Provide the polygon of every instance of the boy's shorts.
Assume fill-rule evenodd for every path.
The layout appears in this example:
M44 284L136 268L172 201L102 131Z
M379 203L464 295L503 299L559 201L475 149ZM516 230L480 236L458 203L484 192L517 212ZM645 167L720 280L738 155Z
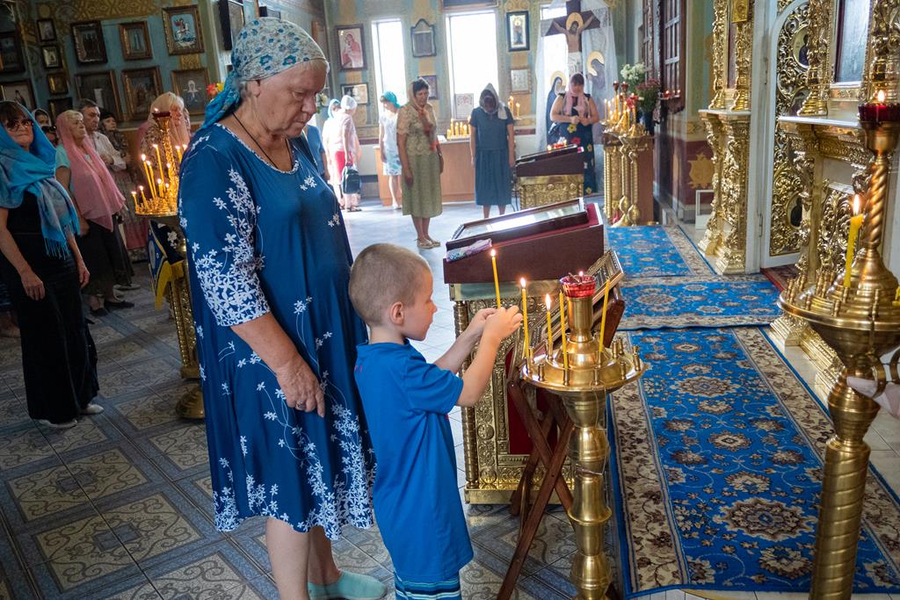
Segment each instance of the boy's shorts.
M397 600L428 600L432 599L447 600L461 600L460 580L458 575L444 581L427 583L404 581L395 573L395 593Z

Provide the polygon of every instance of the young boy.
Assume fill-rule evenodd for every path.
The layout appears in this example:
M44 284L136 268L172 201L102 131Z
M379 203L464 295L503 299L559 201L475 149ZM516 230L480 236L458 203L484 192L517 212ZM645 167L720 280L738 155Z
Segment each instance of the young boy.
M382 536L393 561L397 599L460 598L459 571L473 556L457 485L457 471L453 440L447 415L454 406L473 406L480 398L490 378L500 342L515 332L522 320L517 307L479 310L466 330L442 357L431 365L408 342L424 340L436 309L432 299L433 278L427 264L419 255L393 244L377 244L367 247L352 264L349 287L352 304L370 328L369 344L359 346L355 373L378 465L373 494L375 513ZM462 378L454 375L480 339L478 352Z

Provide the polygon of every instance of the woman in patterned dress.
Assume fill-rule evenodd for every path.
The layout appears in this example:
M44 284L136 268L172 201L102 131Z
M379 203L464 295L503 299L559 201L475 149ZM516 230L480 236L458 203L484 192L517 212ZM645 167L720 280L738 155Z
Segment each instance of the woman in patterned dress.
M442 200L440 176L443 170L443 162L436 132L436 120L433 108L428 102L429 86L425 79L418 78L410 84L409 101L398 112L397 138L403 176L403 215L411 215L417 236L417 246L422 249L439 248L440 242L429 237L430 220L442 213Z
M582 74L576 72L570 79L566 92L559 95L553 104L550 118L554 125L548 136L548 143L552 144L562 139L567 143L581 146L584 150L584 194L589 195L597 192L597 185L592 125L599 122L599 115L595 104L590 95L584 93L585 80Z
M388 180L388 185L392 200L392 208L399 209L402 205L402 198L399 194L400 190L400 177L402 172L397 144L397 122L400 105L395 94L387 90L380 98L381 103L384 110L379 118L379 143L383 174Z
M370 486L374 478L374 457L353 376L356 346L366 340L365 326L353 310L348 295L351 254L339 207L331 189L319 175L301 131L316 111L316 97L324 85L328 66L321 50L304 30L291 23L267 17L251 21L240 33L232 54L233 69L222 90L208 106L205 119L181 165L179 210L190 256L189 264L217 529L233 531L247 516L267 516L266 538L273 574L281 599L381 598L386 588L374 578L337 570L328 540L338 538L343 526L372 527Z

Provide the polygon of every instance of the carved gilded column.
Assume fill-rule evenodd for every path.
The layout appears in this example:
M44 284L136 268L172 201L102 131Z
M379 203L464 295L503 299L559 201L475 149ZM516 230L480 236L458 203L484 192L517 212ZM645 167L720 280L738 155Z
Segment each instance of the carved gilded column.
M723 124L725 153L723 160L722 170L720 210L724 216L722 241L716 253L715 270L721 274L744 273L746 261L746 233L748 201L747 194L750 114L728 114L723 116Z
M716 252L721 241L720 209L722 164L723 150L721 143L722 137L722 127L718 115L712 112L700 111L700 116L707 129L707 140L712 152L712 160L714 168L711 186L714 193L710 215L704 237L698 245L701 251L710 256L715 256Z
M750 111L750 95L752 60L753 28L753 18L754 0L733 0L736 5L738 1L745 5L741 8L747 11L736 24L736 38L734 48L736 67L735 90L734 102L732 110L737 111Z
M824 116L828 114L827 104L829 87L833 80L834 70L833 62L829 60L829 48L832 42L834 26L833 21L835 0L809 0L808 51L808 62L809 66L806 76L806 84L810 91L799 112L802 116Z
M728 0L714 0L713 7L714 11L713 36L713 46L712 85L713 97L708 108L712 110L724 109L726 105L725 90L727 79L727 62L728 46L727 42L728 22Z
M871 0L870 25L864 79L864 91L866 100L873 101L878 91L885 91L887 102L898 102L898 80L900 80L900 0Z

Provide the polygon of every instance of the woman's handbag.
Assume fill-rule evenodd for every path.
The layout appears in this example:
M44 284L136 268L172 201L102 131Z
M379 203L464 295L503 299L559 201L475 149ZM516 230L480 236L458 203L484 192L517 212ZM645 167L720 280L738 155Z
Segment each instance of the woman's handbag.
M355 166L347 165L343 171L341 181L341 190L343 194L359 194L361 190L361 181L359 173Z

